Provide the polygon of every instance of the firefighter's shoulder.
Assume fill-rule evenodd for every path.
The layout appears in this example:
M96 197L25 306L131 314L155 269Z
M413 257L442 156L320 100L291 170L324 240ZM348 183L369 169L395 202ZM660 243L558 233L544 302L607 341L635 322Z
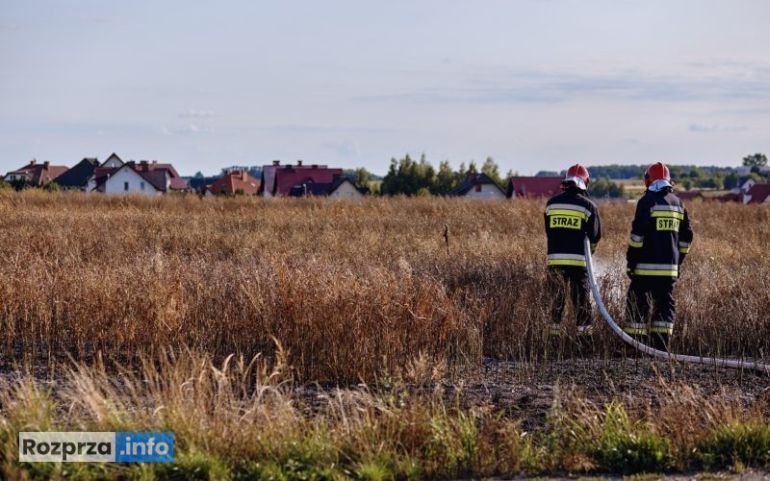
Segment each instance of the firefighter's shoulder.
M581 194L577 195L576 198L580 205L585 208L593 212L598 212L598 207L596 203L585 194Z
M652 192L647 190L637 201L637 212L638 212L644 209L650 209L656 202Z
M669 192L665 197L666 201L671 205L675 205L683 207L683 203L681 199L673 192Z
M547 202L546 201L546 206L554 204L566 203L566 199L565 192L561 192L557 194L556 194L549 198Z

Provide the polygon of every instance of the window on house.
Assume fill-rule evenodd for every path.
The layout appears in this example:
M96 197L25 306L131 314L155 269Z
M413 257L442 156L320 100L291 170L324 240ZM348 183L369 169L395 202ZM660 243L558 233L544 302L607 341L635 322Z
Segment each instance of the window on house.
M129 191L129 182L124 182L124 191Z
M482 184L476 184L475 187L475 192L482 192Z
M144 182L140 182L140 190L144 191L145 189L145 184Z

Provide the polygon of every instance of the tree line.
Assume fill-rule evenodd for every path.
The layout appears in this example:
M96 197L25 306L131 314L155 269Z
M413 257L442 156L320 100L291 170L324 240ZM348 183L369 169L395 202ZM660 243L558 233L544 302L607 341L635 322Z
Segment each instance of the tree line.
M440 162L437 169L427 159L424 153L418 161L407 154L401 159L392 158L390 163L389 170L381 182L379 191L380 195L402 195L413 196L446 195L470 174L479 173L485 174L500 187L505 191L509 177L516 176L517 172L509 171L502 177L499 166L492 157L487 157L479 167L474 160L467 164L461 163L457 169L453 169L449 161L445 160ZM589 194L598 197L620 197L624 195L623 187L611 181L607 178L598 178L589 185ZM565 174L563 172L551 174L556 176Z
M409 196L446 195L471 173L483 173L504 189L504 180L500 173L498 164L491 157L487 157L480 167L474 161L470 161L467 165L463 162L456 171L447 160L441 161L437 169L427 160L425 154L421 155L420 160L415 160L408 154L400 159L391 158L389 169L380 186L380 194L385 195L405 195Z

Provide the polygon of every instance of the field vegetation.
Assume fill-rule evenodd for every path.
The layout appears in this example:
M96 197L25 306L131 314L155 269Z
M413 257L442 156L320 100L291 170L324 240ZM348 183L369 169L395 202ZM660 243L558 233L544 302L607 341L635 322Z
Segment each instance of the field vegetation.
M631 472L764 466L770 459L767 396L701 390L682 376L652 378L654 396L637 403L616 392L599 400L581 387L579 378L563 379L543 416L527 417L489 402L468 402L462 395L464 381L490 363L511 363L532 374L575 358L569 335L556 345L545 336L546 306L542 201L471 202L445 198L373 199L355 203L308 199L232 199L101 197L76 193L0 192L0 338L4 375L0 390L0 456L5 477L223 479L407 479L565 472ZM766 358L770 344L770 254L767 250L770 209L710 202L688 205L696 237L676 291L680 317L672 349L687 354ZM177 435L177 462L160 467L20 465L15 462L16 431L44 429L120 430L172 429ZM596 254L605 300L616 318L621 318L626 283L624 254L633 206L625 203L601 204L605 235ZM578 354L587 371L629 360L607 329L598 329L592 350ZM666 363L652 370L682 371Z

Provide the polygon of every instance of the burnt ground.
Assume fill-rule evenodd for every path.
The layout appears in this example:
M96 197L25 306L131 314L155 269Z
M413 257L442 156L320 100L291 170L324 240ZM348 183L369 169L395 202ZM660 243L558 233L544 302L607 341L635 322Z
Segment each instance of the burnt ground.
M418 385L410 384L409 389L414 392L430 393L440 389L447 400L459 400L463 407L490 406L522 421L524 429L536 428L543 425L544 418L556 399L566 399L571 396L577 396L601 406L615 399L622 400L626 409L633 410L657 405L662 393L685 387L699 398L716 397L748 406L759 402L770 406L770 375L756 371L719 368L641 357L624 357L600 359L576 357L532 363L513 362L484 358L479 367L450 375L437 383L428 381ZM320 407L334 387L306 386L297 389L299 396L311 406Z
M745 370L735 370L646 358L589 359L574 358L539 363L535 366L518 363L485 359L482 368L462 381L461 396L466 404L490 404L511 414L532 421L543 417L553 404L555 398L576 394L583 398L602 405L614 399L622 399L627 407L633 408L655 404L661 393L670 388L685 385L700 397L725 396L746 405L770 399L770 376L764 373Z
M440 391L448 402L458 400L463 407L488 406L521 420L525 429L542 426L545 417L556 399L567 399L576 396L601 406L615 399L621 400L629 410L654 406L666 391L684 386L700 398L718 397L747 406L759 404L770 408L770 374L749 370L740 370L654 359L639 354L615 352L609 355L589 354L586 358L574 352L549 360L541 359L534 362L516 362L484 357L472 367L446 373L440 377L419 382L412 380L398 385L412 392L428 394ZM295 387L294 393L310 414L325 405L333 392L340 388L349 388L353 386L307 384ZM28 374L56 391L61 379L36 364L22 371L17 366L0 363L0 377L10 381ZM390 391L393 387L387 384L367 386L371 392Z

